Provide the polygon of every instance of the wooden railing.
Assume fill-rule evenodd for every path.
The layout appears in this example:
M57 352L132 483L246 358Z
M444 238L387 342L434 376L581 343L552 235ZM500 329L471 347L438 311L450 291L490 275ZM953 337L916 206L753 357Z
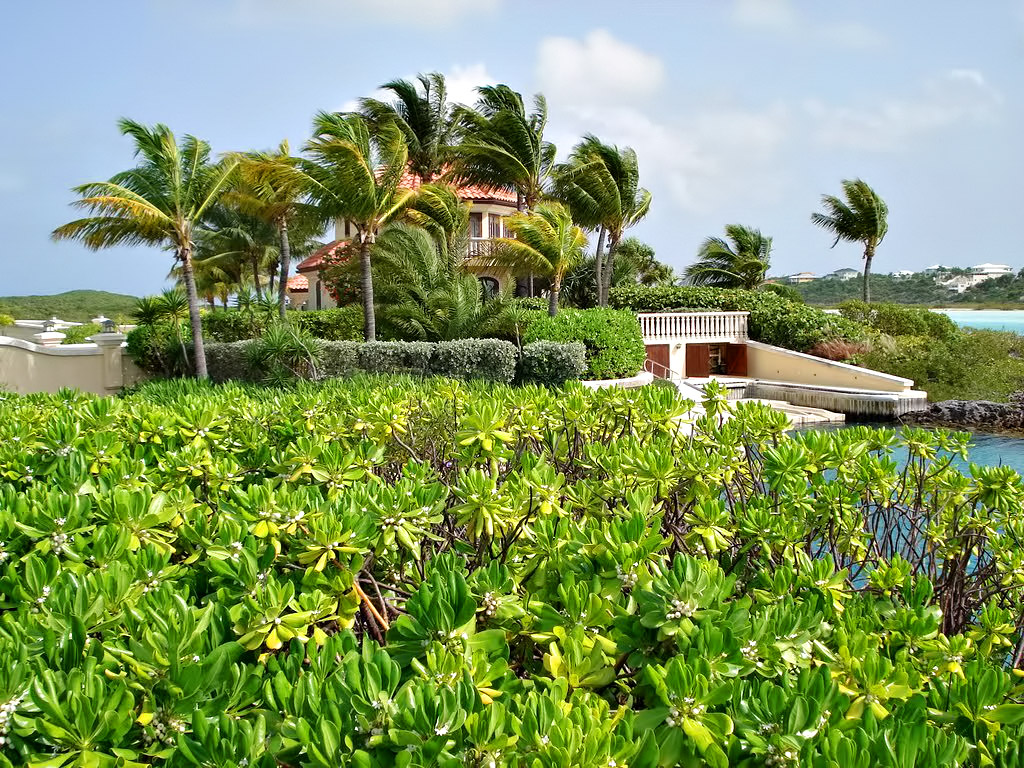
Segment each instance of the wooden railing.
M645 343L672 342L739 342L746 341L748 337L747 324L749 312L681 312L679 313L640 313L638 317Z
M477 258L490 256L492 251L493 241L489 238L474 238L469 240L467 248L467 256L470 258Z

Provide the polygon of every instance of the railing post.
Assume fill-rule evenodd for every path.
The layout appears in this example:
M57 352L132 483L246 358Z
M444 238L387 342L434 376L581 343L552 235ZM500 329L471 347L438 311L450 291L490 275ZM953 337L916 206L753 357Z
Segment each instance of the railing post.
M122 345L126 338L126 334L116 333L99 333L89 338L100 348L103 359L103 374L104 388L111 393L119 391L123 388Z

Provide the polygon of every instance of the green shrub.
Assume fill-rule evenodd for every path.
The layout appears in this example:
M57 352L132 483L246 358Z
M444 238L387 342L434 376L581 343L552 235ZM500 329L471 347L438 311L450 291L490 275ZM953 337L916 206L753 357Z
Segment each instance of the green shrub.
M650 287L626 285L611 289L610 300L612 305L637 312L706 311L749 311L748 328L751 339L776 346L806 352L821 343L835 339L860 340L866 335L864 327L844 317L791 301L773 292L715 288L699 286L656 286Z
M364 336L364 321L362 308L357 305L349 305L336 308L312 311L298 312L289 315L290 320L316 338L331 341L361 341Z
M645 348L637 319L632 312L612 309L598 309L576 310L567 309L560 311L554 318L538 312L524 333L523 341L528 343L537 341L580 342L586 347L587 369L585 376L589 379L609 379L633 376L642 369L646 356Z
M425 374L429 372L431 367L431 360L435 350L435 344L427 342L378 341L360 344L358 348L358 365L361 370L370 373L402 373Z
M275 323L267 328L262 337L251 341L245 349L247 360L251 369L266 383L282 383L294 378L307 379L319 379L318 363L321 355L320 342L306 331L293 325L285 323Z
M170 377L182 375L190 371L191 367L189 360L190 354L184 340L191 337L189 324L183 324L176 330L172 322L162 321L155 324L141 324L126 335L127 351L129 355L142 370L162 376Z
M8 326L13 326L15 323L15 318L9 314L0 313L0 328Z
M204 346L207 359L208 374L214 382L223 382L232 380L239 381L250 381L256 378L250 363L248 350L252 341L246 340L229 342L207 342Z
M88 343L88 338L101 332L101 327L94 323L88 323L75 326L71 326L61 331L66 335L61 344L79 344Z
M562 343L547 341L538 341L527 345L523 348L520 359L518 377L521 382L542 384L548 386L559 386L570 380L579 380L587 371L586 348L581 342Z
M275 316L262 312L253 312L237 310L222 310L209 311L203 314L202 321L204 338L219 342L232 342L261 337Z
M790 285L775 283L767 283L762 286L762 290L776 294L794 303L803 304L806 302L801 293L794 287Z
M352 376L359 371L359 351L364 343L353 341L323 341L322 346L320 373L323 378L335 378Z
M844 302L838 306L841 314L848 319L868 326L878 332L893 336L922 336L939 339L950 340L959 333L958 327L948 316L923 308L887 303L867 303L857 300Z
M519 355L516 346L509 342L496 339L465 339L435 343L431 362L431 371L438 375L461 379L479 379L508 384L514 380Z

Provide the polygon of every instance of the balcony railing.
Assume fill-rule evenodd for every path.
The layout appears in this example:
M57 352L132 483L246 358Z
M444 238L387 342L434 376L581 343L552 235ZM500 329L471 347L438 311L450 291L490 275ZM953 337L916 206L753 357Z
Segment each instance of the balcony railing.
M700 342L732 343L746 341L748 337L747 325L749 312L682 312L680 313L640 313L638 317L645 343Z
M468 243L467 254L468 258L479 258L491 256L494 241L490 238L471 238Z

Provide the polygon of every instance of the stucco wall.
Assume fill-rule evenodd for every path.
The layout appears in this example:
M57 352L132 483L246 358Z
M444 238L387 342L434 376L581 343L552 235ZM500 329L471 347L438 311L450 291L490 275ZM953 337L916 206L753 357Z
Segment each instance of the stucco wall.
M883 392L905 392L912 389L913 381L871 370L820 358L752 341L747 343L748 378L830 387L840 387L873 390Z
M0 336L0 383L5 389L21 394L40 392L55 392L64 387L100 394L115 394L126 384L136 383L144 378L143 372L123 353L121 341L125 337L117 335L113 342L101 347L94 343L46 347L23 340Z

